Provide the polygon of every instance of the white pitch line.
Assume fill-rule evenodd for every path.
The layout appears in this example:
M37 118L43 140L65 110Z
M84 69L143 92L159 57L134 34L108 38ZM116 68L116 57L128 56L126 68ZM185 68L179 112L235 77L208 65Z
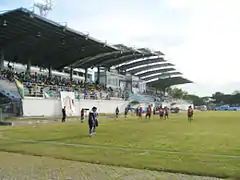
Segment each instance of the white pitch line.
M196 156L211 157L218 157L236 159L240 159L240 155L229 155L219 154L201 153L194 153L188 152L174 151L162 150L144 149L132 148L128 148L113 146L109 146L93 145L81 144L65 143L53 141L42 141L32 140L20 139L16 139L4 137L4 138L2 137L1 139L5 139L14 140L21 142L32 143L49 144L63 146L82 147L86 148L110 149L114 150L131 151L135 151L153 153L171 154L182 155Z

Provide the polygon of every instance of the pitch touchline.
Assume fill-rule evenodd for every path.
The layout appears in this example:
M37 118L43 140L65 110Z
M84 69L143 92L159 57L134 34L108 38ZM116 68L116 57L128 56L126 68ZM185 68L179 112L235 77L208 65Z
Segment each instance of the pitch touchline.
M177 151L173 151L159 150L145 149L131 148L127 148L112 146L91 145L81 144L65 143L53 141L44 141L32 140L20 139L6 138L6 137L3 139L10 139L22 142L31 143L49 144L56 145L64 146L81 147L90 148L109 149L119 150L128 151L132 151L147 152L162 153L167 154L186 155L198 156L213 157L219 157L236 159L240 159L240 155L228 155L218 154L200 153L183 152Z

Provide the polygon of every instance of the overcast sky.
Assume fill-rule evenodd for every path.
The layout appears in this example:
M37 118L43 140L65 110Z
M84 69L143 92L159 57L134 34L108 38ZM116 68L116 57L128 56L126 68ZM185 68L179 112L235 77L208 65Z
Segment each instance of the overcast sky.
M104 41L106 40L112 44L121 43L132 46L139 47L148 47L155 50L159 50L165 53L168 60L176 65L177 70L181 71L185 77L196 83L180 86L191 93L196 93L199 95L210 95L216 91L222 91L226 93L230 93L240 88L239 70L240 66L240 37L240 1L238 0L55 0L55 5L53 11L49 13L48 18L58 22L68 22L68 26L83 32L88 32L92 36ZM33 4L33 0L0 0L0 10L6 10L21 7L31 8Z

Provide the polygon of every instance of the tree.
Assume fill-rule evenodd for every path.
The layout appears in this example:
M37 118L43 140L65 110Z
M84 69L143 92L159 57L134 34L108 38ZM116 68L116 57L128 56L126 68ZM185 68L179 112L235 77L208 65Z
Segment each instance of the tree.
M170 96L172 96L173 92L172 88L171 87L167 87L165 90L166 93Z
M216 93L212 95L212 99L214 99L214 103L218 105L240 105L240 93L237 91L235 91L231 94L225 94L220 92L216 92Z
M220 92L216 92L216 93L212 95L212 99L213 98L215 103L218 104L224 104L222 103L226 102L226 98L224 93Z
M192 101L194 105L199 106L204 105L204 103L203 98L200 97L196 95L190 94L189 93L186 97L187 100L191 100Z
M240 94L240 91L239 90L236 90L231 94L234 95Z
M193 104L198 106L203 105L215 104L218 105L240 105L240 92L239 90L235 90L232 94L225 94L219 91L215 93L210 97L200 97L196 95L192 94L188 94L185 90L184 92L181 88L173 88L169 87L165 90L168 94L170 96L177 99L182 99L189 100L193 101Z
M178 88L177 89L176 87L172 89L172 97L178 99L182 99L184 97L185 93L182 89Z

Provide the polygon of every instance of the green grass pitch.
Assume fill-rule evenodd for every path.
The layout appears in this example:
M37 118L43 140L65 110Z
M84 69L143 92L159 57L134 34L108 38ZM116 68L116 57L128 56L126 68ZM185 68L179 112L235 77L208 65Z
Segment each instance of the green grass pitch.
M40 124L36 126L29 125L8 127L0 127L0 151L16 152L35 155L47 156L78 161L114 165L119 166L175 172L203 175L210 175L220 177L239 177L240 173L240 112L199 112L195 114L193 122L189 123L185 114L172 114L168 120L160 120L158 116L154 116L151 120L141 119L131 116L127 119L121 118L118 120L100 117L99 127L97 129L97 135L92 138L88 137L88 124L77 121L62 123Z

